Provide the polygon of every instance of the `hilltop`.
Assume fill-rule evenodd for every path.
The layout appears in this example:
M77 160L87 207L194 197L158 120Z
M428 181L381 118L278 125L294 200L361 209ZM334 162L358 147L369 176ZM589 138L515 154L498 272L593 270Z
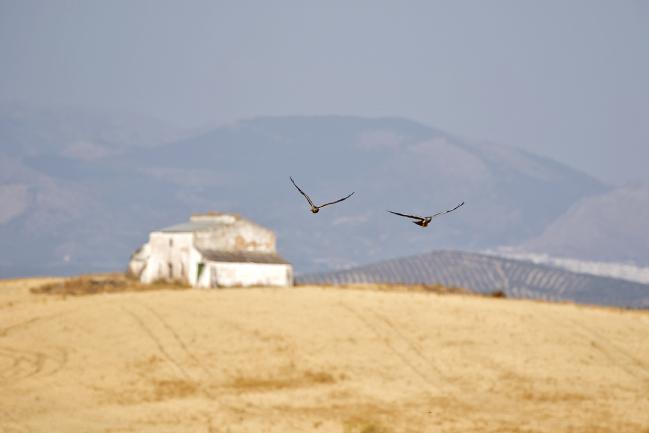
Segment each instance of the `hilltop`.
M0 430L14 432L108 432L127 431L150 432L304 432L387 433L410 432L648 432L649 425L649 314L643 312L463 295L335 289L310 286L285 289L166 290L75 296L33 295L28 289L53 280L27 280L0 281Z

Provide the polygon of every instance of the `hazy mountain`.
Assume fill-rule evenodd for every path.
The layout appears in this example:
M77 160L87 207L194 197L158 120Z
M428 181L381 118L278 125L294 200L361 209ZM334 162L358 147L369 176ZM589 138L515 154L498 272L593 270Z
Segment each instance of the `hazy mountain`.
M286 255L303 269L344 266L426 250L436 246L474 248L528 238L542 232L548 223L560 215L577 199L604 189L597 181L558 163L508 147L484 143L472 143L418 123L396 118L376 119L330 116L311 117L258 118L223 127L198 137L158 148L155 153L141 151L132 157L132 163L182 187L188 187L187 180L205 178L204 183L191 188L210 200L205 204L241 212L277 229ZM386 213L386 209L429 214L455 205L461 201L467 202L455 215L439 219L430 229L423 231L408 221ZM353 198L314 216L307 212L306 204L288 181L289 174L317 201L326 201L356 190ZM200 188L209 181L209 188Z
M430 253L391 260L340 271L303 275L298 278L298 283L309 284L341 284L386 283L413 284L442 284L449 287L466 288L479 293L491 293L495 291L503 291L509 297L537 299L559 301L564 300L582 303L641 308L649 308L649 285L629 281L572 272L557 268L527 262L480 254L455 251L437 251Z
M175 140L182 136L184 132L157 119L137 114L127 114L95 109L77 108L59 108L55 109L37 108L20 104L0 104L0 151L7 155L18 157L36 157L44 155L55 155L73 159L92 160L118 154L134 147L148 147Z
M124 256L130 248L133 222L144 212L129 212L128 206L138 204L130 198L126 200L129 204L123 214L120 209L124 202L114 198L131 183L137 179L131 169L119 172L109 157L123 154L134 148L155 146L182 136L181 130L144 116L83 109L44 109L15 104L2 104L0 108L0 237L3 247L0 252L0 276L79 272L117 269L123 266Z
M551 224L538 236L524 243L520 246L524 251L541 252L557 256L570 257L601 261L622 261L649 265L649 184L633 184L614 189L598 195L585 197L577 202L564 214Z
M595 261L583 260L572 258L552 256L545 253L535 253L525 252L509 247L503 247L496 250L488 250L484 253L501 257L541 264L568 270L573 272L589 274L633 281L645 284L649 284L649 267L641 266L627 262L601 261Z
M465 140L422 124L399 118L371 119L339 116L258 118L220 127L191 138L149 147L128 140L109 148L100 158L80 157L61 151L60 140L46 145L38 140L47 134L48 126L4 116L1 137L13 136L12 141L0 143L4 169L1 177L0 236L5 244L18 246L0 251L0 272L4 275L110 270L125 266L131 252L145 240L150 230L185 220L190 212L210 210L236 211L277 231L280 252L295 264L298 272L337 268L441 248L477 249L519 243L538 236L576 201L607 190L599 181L559 163L509 147ZM402 218L386 213L385 209L428 214L457 205L461 200L467 203L455 213L439 218L425 231ZM289 174L319 203L356 191L355 197L312 216L303 199L289 182Z
M184 208L181 202L166 199L167 192L160 183L128 170L98 161L80 161L48 156L47 171L31 165L32 159L19 159L0 154L0 237L3 247L0 251L0 276L73 273L117 270L122 269L132 250L146 235L152 226L166 224L175 210ZM155 208L143 204L150 198L159 200ZM175 215L179 218L186 213L179 211Z

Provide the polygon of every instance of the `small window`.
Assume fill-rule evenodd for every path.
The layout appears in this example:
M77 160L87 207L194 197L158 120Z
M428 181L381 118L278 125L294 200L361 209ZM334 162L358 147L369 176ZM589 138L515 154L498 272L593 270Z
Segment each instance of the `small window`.
M168 278L171 279L173 278L173 267L171 262L168 262Z
M173 238L169 238L169 247L173 247Z

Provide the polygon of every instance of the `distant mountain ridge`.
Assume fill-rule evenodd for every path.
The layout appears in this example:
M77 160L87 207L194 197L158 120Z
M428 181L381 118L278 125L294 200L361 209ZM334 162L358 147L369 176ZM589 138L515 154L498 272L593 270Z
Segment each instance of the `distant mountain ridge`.
M555 162L509 147L480 143L470 143L439 130L406 119L392 118L373 119L339 116L275 117L251 119L217 129L201 136L157 148L154 156L140 149L134 159L138 165L153 165L161 172L173 165L174 176L181 178L197 176L209 169L219 174L206 194L225 207L232 207L277 229L295 262L309 258L311 270L322 266L348 266L367 254L365 261L429 249L432 245L470 247L514 242L541 233L547 224L565 211L577 198L602 191L606 188L596 180ZM437 221L435 227L423 233L385 213L385 209L430 213L456 204L463 200L468 203L462 211L446 219ZM305 203L288 182L289 173L317 200L326 200L356 190L357 194L350 200L314 217L303 212ZM295 233L303 229L312 236L319 236L329 244L307 248L310 235ZM394 254L386 255L385 245L393 249Z
M572 272L548 266L482 254L456 251L436 251L425 254L395 259L339 271L301 275L296 278L299 284L369 284L373 283L412 284L440 284L450 287L465 288L478 293L504 292L508 297L561 301L573 301L578 303L640 308L649 308L649 285L629 281Z
M615 261L649 265L649 184L636 183L625 185L603 193L582 198L548 226L542 233L518 245L523 251L534 252L541 252L556 256L580 257L598 261Z
M46 155L57 155L65 158L87 160L99 159L124 152L135 147L150 147L178 139L184 135L183 131L164 122L147 116L94 109L78 108L37 108L14 103L15 104L0 104L0 152L15 157L36 157Z
M302 272L341 268L440 248L479 249L521 244L539 236L577 201L608 191L608 187L589 176L561 164L512 147L468 141L426 125L400 118L364 118L347 116L263 117L233 123L178 141L162 130L151 132L167 138L155 146L126 140L113 146L120 152L96 152L91 148L70 154L65 141L37 142L55 119L41 124L25 114L17 128L11 115L0 120L0 137L14 136L12 143L30 143L30 152L19 151L11 142L0 142L0 163L9 169L0 175L0 239L20 249L0 251L0 276L104 271L124 268L132 251L145 240L150 230L185 220L190 213L211 210L237 212L277 231L279 251ZM290 174L317 201L327 201L356 190L354 197L313 216L288 179ZM429 214L456 205L462 200L467 203L455 213L436 219L426 231L384 210Z

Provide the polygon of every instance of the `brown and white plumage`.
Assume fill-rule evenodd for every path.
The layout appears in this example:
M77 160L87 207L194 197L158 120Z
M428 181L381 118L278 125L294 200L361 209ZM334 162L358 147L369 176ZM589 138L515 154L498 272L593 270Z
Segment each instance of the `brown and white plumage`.
M293 184L298 190L305 198L309 204L311 209L310 209L313 214L318 213L320 209L326 206L341 202L347 199L352 196L354 192L344 197L337 200L319 205L315 205L311 199L295 182L291 176L290 179Z
M422 217L423 216L410 215L397 212L389 211L390 213L404 217L414 219L413 223L418 225L422 227L427 227L428 225L434 217L455 211L455 210L464 205L464 202L462 202L452 209L442 211L430 216L426 216Z

